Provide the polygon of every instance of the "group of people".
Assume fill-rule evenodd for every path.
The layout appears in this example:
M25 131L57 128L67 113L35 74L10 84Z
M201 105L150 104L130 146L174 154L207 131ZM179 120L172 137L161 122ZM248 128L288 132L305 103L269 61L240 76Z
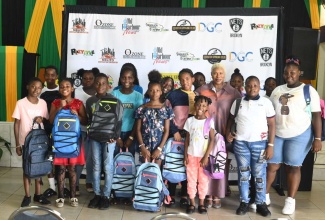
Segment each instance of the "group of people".
M167 139L172 137L177 141L184 141L185 150L184 161L186 168L187 180L181 182L180 200L179 204L190 214L196 211L195 197L198 193L199 201L198 212L202 214L207 213L207 207L221 208L221 199L230 193L227 176L229 171L230 160L227 161L225 179L210 179L202 172L208 161L208 157L212 149L215 132L219 133L225 137L228 150L234 152L238 167L238 184L240 195L240 205L236 211L237 215L243 215L252 207L256 207L256 212L264 216L272 215L267 207L270 203L269 190L279 168L283 163L287 171L288 193L282 213L291 215L295 210L295 197L300 181L300 168L309 150L316 152L321 151L321 125L319 96L313 87L309 87L311 101L307 104L304 97L304 84L298 80L301 74L299 58L291 56L286 59L283 76L286 84L276 87L276 80L271 77L266 79L264 88L267 94L263 97L259 95L261 86L257 76L249 76L244 82L244 78L238 69L234 71L229 82L225 82L226 74L225 68L220 62L211 67L211 82L206 83L204 74L198 72L193 74L192 70L185 68L180 71L178 77L182 88L174 89L174 80L169 77L162 78L160 73L154 70L149 73L149 85L143 99L143 88L139 84L136 67L128 62L121 67L118 86L109 94L108 78L96 68L78 71L82 79L82 87L75 90L70 79L62 79L57 87L55 83L58 77L56 67L48 66L45 70L46 89L38 78L31 79L27 86L28 96L18 101L13 115L15 119L14 132L17 145L16 152L20 156L23 150L24 138L32 127L33 121L44 123L45 128L51 127L56 113L61 109L68 109L79 117L81 124L85 126L91 123L94 106L98 100L105 96L113 96L120 100L124 108L120 137L101 143L87 138L86 127L82 127L82 141L80 155L76 158L55 158L54 163L57 177L58 193L56 193L53 175L48 176L50 187L41 195L39 178L35 180L35 190L34 201L43 204L50 204L46 197L57 194L56 207L64 207L65 197L70 197L70 206L78 206L79 180L84 163L87 171L86 186L88 192L94 192L95 196L88 204L89 208L107 209L112 201L117 202L111 198L113 157L121 151L130 151L134 157L139 154L139 162L153 162L161 165L164 158L162 152ZM25 195L21 206L28 206L31 201L28 178L24 176ZM176 203L176 183L167 183L172 201L165 206L173 207ZM209 125L209 143L204 145L203 128L207 118L211 119ZM70 190L65 190L65 175L68 169ZM101 171L105 173L104 188L100 188ZM236 110L236 99L240 99L240 107ZM55 95L44 95L49 91L56 91ZM132 202L125 199L125 204ZM287 99L285 103L282 99Z

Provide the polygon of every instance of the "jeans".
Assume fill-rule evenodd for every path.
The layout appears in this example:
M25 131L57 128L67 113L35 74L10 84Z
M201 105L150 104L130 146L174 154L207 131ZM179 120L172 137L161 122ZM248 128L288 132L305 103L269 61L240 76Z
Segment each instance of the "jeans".
M238 169L238 185L240 193L240 201L242 202L249 203L250 200L249 195L249 189L251 174L251 172L255 179L256 196L255 201L256 204L261 204L265 202L266 186L266 168L267 164L265 159L259 156L263 153L267 145L267 141L260 141L254 142L240 141L234 140L234 151L237 163Z
M134 157L135 157L135 153L136 151L138 152L140 151L136 149L137 141L135 136L133 141L131 145L128 149L128 150L133 156ZM120 137L124 143L127 139L128 139L131 134L132 131L129 131L125 132L121 132ZM116 145L114 153L114 157L119 153L121 148L117 146ZM126 150L126 148L124 147L122 147L122 151L125 152Z
M87 133L83 131L81 131L82 144L83 144L85 154L86 168L86 174L87 172L86 179L86 183L92 183L93 181L93 174L92 161L91 154L88 137L87 138ZM82 171L84 167L84 165L76 165L76 172L77 176L76 185L79 186L79 180L82 173Z
M109 198L111 193L113 174L113 155L116 143L117 142L111 143L102 143L92 140L90 140L91 151L93 164L93 188L95 195L100 195L105 196ZM104 184L104 186L101 193L100 185L101 177L101 173L102 167L105 175Z

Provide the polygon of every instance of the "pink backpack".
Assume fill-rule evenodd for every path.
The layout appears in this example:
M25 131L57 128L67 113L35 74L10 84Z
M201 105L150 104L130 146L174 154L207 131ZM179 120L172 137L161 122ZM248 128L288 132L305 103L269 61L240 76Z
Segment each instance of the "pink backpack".
M223 179L225 175L225 170L227 158L227 154L226 149L224 138L221 134L217 133L215 133L214 140L210 141L214 141L214 145L209 157L208 165L204 168L204 173L212 179ZM208 118L205 122L203 131L206 144L208 142L210 127L210 122L213 118Z

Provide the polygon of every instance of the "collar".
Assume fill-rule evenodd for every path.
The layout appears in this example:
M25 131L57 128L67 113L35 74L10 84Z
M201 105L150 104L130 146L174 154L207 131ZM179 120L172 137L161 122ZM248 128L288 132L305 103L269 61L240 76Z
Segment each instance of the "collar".
M231 86L230 85L228 82L225 82L225 84L222 88L221 90L225 90L227 93L231 93L231 92L234 88ZM208 85L207 83L208 88L213 91L215 92L216 91L214 85L213 86L213 81L211 81Z
M258 95L255 97L251 99L248 98L247 94L245 94L244 99L245 101L254 100L259 100L260 96L261 95Z

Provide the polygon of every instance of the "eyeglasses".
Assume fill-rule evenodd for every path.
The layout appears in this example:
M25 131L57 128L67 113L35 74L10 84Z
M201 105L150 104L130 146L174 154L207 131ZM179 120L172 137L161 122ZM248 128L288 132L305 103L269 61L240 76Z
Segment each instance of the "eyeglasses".
M288 59L287 58L285 62L286 64L290 63L294 63L299 66L300 64L300 63L299 59L289 58Z

